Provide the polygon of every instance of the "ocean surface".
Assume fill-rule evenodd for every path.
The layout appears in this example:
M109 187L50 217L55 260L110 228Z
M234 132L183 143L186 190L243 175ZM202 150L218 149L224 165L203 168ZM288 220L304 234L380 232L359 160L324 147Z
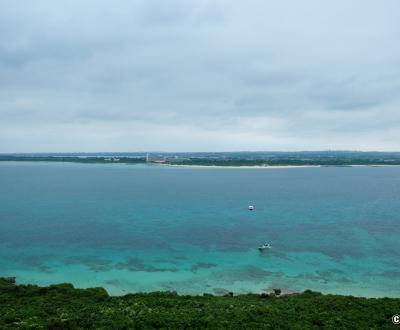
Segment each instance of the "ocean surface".
M285 292L296 292L308 289L329 293L374 297L400 297L400 167L343 167L259 169L199 168L115 164L105 165L58 163L2 162L0 166L0 276L16 276L19 283L34 283L42 285L64 282L71 282L77 287L103 286L113 295L139 291L174 290L180 293L199 294L206 292L213 294L259 292L280 288ZM259 252L256 247L267 241L273 245L269 251ZM254 211L247 210L250 204L256 206Z

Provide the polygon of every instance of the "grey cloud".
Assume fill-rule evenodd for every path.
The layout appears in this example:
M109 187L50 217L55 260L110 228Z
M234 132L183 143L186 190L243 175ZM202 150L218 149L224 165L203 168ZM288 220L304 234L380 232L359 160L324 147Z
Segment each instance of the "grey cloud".
M97 1L61 1L37 0L34 4L29 1L3 1L0 18L0 151L46 151L60 146L60 151L90 151L104 148L137 150L141 149L188 150L316 149L393 149L395 145L391 140L400 136L398 109L400 105L400 48L397 41L400 30L400 4L396 1L325 1L281 2L254 0L248 2L230 1L137 0ZM71 128L80 134L80 144L70 137Z

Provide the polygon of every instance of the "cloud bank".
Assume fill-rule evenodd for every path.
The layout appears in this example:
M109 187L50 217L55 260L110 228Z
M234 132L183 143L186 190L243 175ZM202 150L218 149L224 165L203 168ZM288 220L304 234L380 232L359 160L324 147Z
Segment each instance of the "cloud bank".
M138 151L153 150L176 151L301 150L340 149L379 150L399 150L400 126L400 3L396 0L313 1L309 0L251 0L246 2L233 0L148 0L24 1L0 0L0 152L99 151Z

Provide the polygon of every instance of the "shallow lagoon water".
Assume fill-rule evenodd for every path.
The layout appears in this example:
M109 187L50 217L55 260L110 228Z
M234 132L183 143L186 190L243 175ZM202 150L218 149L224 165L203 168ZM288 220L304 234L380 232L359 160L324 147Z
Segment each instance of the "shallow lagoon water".
M69 281L77 287L104 286L112 295L140 291L175 290L180 293L199 294L206 292L221 294L231 291L236 293L257 292L280 288L286 293L310 289L325 292L375 297L380 296L400 297L400 167L342 167L263 169L198 168L115 164L105 165L62 163L28 163L0 162L0 276L16 276L19 283L35 283L43 285ZM265 253L258 252L257 245L269 241L274 247ZM250 212L247 208L251 203L257 210Z

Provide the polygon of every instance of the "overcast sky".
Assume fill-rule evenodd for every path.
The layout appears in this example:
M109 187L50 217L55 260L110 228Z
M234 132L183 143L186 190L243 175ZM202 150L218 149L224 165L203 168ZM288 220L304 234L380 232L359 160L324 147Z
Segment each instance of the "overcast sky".
M258 0L146 0L108 1L0 0L0 152L101 151L149 151L318 150L334 149L369 150L400 150L400 1L396 0Z

